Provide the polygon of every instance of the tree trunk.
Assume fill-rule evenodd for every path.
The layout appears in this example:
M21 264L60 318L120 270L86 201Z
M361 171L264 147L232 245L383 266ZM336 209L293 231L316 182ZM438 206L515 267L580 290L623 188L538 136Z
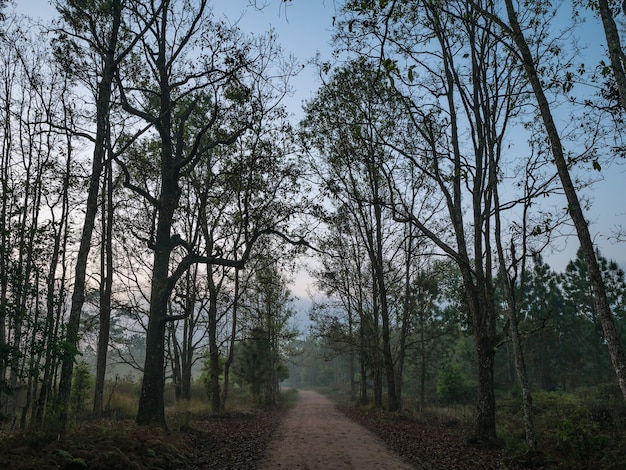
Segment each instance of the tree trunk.
M419 350L421 363L420 364L420 411L423 411L425 407L425 394L426 372L426 351L424 326L424 322L420 319L420 345Z
M598 8L604 28L608 51L614 78L618 89L619 100L622 107L626 112L626 74L624 68L624 55L621 44L619 33L609 5L608 0L598 0Z
M178 362L180 370L180 398L187 400L191 400L191 390L193 357L194 351L196 316L197 278L197 268L187 270L185 277L186 295L184 305L183 333L182 346L176 339L177 354L179 355Z
M529 448L535 450L537 447L537 441L534 423L534 415L532 407L532 396L529 385L519 329L516 309L509 307L510 331L513 346L515 361L515 368L522 394L523 404L526 441Z
M165 341L167 310L167 304L171 291L168 285L168 272L170 255L169 240L169 226L161 222L160 233L162 239L164 232L168 235L166 240L158 240L155 249L150 302L150 315L148 323L146 342L146 354L142 384L136 421L138 425L143 426L155 424L167 429L164 407L164 388L165 376L164 372L165 360Z
M377 285L374 281L373 290L373 302L372 317L373 329L371 337L372 342L370 347L371 357L372 357L374 406L378 408L383 408L383 389L382 364L380 350L380 338L379 315L379 295L377 291Z
M46 282L47 291L46 304L46 314L44 330L45 352L43 370L43 376L39 391L33 423L37 426L43 423L46 406L52 393L53 379L56 357L55 352L56 327L60 310L65 295L66 265L64 257L67 250L69 234L68 220L69 210L69 189L71 176L72 158L72 150L71 139L67 135L67 155L63 187L62 208L58 231L55 235L54 245L49 266ZM60 260L62 265L61 285L59 291L56 291L56 276ZM69 126L66 115L66 125ZM63 109L68 109L66 104Z
M234 359L234 350L236 339L239 296L239 269L235 269L235 279L233 297L231 329L229 340L229 345L228 354L224 366L224 372L221 403L222 410L226 409L225 408L229 390L229 372Z
M384 278L384 271L382 257L382 244L380 241L381 234L379 233L378 261L375 269L376 281L378 285L378 291L380 302L380 310L382 322L382 329L381 333L382 341L383 362L385 371L387 387L387 407L388 411L398 411L398 398L397 394L394 361L391 349L390 318L387 296L386 284Z
M0 349L4 351L8 350L9 345L7 341L7 316L9 301L8 296L9 280L7 259L10 251L9 237L11 225L10 210L9 204L11 191L9 183L12 149L12 125L11 118L13 111L11 107L12 98L10 88L6 87L2 99L4 105L2 112L4 118L2 124L2 139L0 167ZM3 355L0 359L0 385L4 386L8 367L8 359ZM3 391L0 394L0 409L4 408L8 394ZM8 71L9 64L5 62L5 66Z
M32 255L33 239L36 228L39 208L35 200L31 201L31 193L35 199L37 196L40 177L37 173L33 174L34 158L32 154L28 154L25 158L24 188L21 214L19 222L19 239L17 246L18 258L14 267L15 271L13 275L13 340L11 346L13 350L10 359L9 388L12 392L10 408L8 411L12 414L17 412L17 390L20 385L19 381L21 374L22 363L20 360L22 356L22 339L24 332L24 322L27 318L28 312L27 304L30 279L30 274L32 267ZM31 180L34 180L35 189L31 189L33 185Z
M364 304L365 300L364 285L362 278L362 270L361 257L358 253L356 243L352 247L354 253L353 258L356 261L355 270L357 274L356 279L357 299L357 311L359 324L358 331L359 338L358 345L358 353L360 374L359 383L359 403L366 406L368 403L367 382L368 350L366 325L367 321Z
M476 434L477 438L489 442L495 441L496 437L496 419L495 408L494 375L495 345L491 336L484 333L479 333L475 335L475 340L477 355L478 379L477 396L477 411Z
M532 395L530 390L523 350L521 337L519 332L518 311L515 293L516 285L516 280L511 278L506 267L506 259L502 242L500 201L497 183L497 166L493 154L490 155L490 177L493 187L495 230L494 234L498 259L500 276L502 280L507 307L509 326L509 333L512 341L515 369L522 395L526 440L528 447L534 451L537 447L537 441L534 423L534 415L532 407ZM514 268L517 263L513 240L511 246L511 263ZM525 262L523 262L521 287L523 292ZM522 254L526 254L525 247ZM524 234L524 244L526 239Z
M359 350L360 377L359 386L359 403L362 405L366 405L368 402L367 387L367 358L366 347L365 330L363 325L363 321L362 319L359 328L360 345Z
M195 320L193 317L194 313L193 309L195 304L193 301L191 307L187 311L188 316L185 318L184 323L183 342L181 354L181 398L189 401L191 398L191 393L192 371L194 347L193 348L194 336L194 330Z
M102 220L103 232L101 252L101 278L99 323L95 381L94 390L93 415L97 417L102 415L103 409L104 385L105 381L110 332L113 271L113 249L112 245L113 227L113 179L111 162L109 161L106 167L107 171L103 186Z
M169 340L168 344L169 348L169 354L172 370L172 375L175 391L175 398L177 402L183 397L182 386L183 378L182 380L180 346L176 334L176 324L172 322L168 324L169 336Z
M155 241L153 246L154 258L152 271L150 305L146 343L146 355L143 380L137 415L137 424L141 426L156 424L167 430L164 406L164 394L165 376L164 372L165 354L164 348L167 316L167 305L176 280L169 278L169 271L171 255L174 245L171 238L171 232L174 221L174 215L180 203L181 190L178 185L180 175L175 158L175 151L172 133L173 129L173 107L170 80L166 54L167 47L165 37L161 36L157 38L158 51L155 51L154 65L158 82L159 113L157 127L160 139L159 169L161 181L158 201L153 201L157 213ZM169 18L167 7L160 18L159 27L166 31Z
M175 210L178 206L179 196L176 173L170 169L164 171L161 185L160 198L158 202L158 215L151 282L150 306L146 342L146 354L142 386L137 415L137 424L141 426L155 424L167 429L164 407L165 364L165 341L168 303L173 287L173 280L169 278L169 270L171 254L173 247L170 234ZM162 138L162 165L166 168L170 166L172 152L171 143L168 138ZM169 125L164 125L164 129L170 129Z
M348 300L348 332L350 340L348 353L349 369L350 395L350 400L353 402L357 400L357 394L355 376L355 364L354 337L354 320L353 318L354 314L351 300Z
M413 249L413 234L409 233L406 240L407 246L404 267L405 271L404 276L404 292L402 304L402 322L399 339L399 349L397 361L397 397L398 409L402 409L402 397L403 381L404 363L406 355L406 344L408 337L410 328L411 306L411 291L410 287L411 275L411 269Z
M212 412L219 412L221 408L220 404L221 400L220 395L219 370L219 351L217 341L217 291L213 277L212 267L209 267L209 271L207 275L208 279L209 293L208 326L209 350L209 385L211 408Z

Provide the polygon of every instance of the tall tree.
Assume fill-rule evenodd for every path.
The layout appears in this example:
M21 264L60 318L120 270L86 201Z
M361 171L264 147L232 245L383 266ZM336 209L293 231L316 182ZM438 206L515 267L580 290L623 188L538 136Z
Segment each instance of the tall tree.
M326 168L320 172L325 190L329 192L350 218L366 251L373 281L372 305L374 326L380 321L381 351L387 388L388 408L395 411L399 406L397 390L397 373L392 352L392 307L390 303L387 250L392 242L392 222L385 206L388 197L382 171L387 155L378 141L378 134L390 133L394 124L393 113L388 111L390 97L380 82L380 74L365 60L359 58L336 72L326 86L321 89L316 98L308 102L305 109L307 116L302 125L309 143L321 153Z
M604 337L602 328L593 298L593 293L589 281L589 272L582 251L578 250L576 258L568 263L561 277L561 287L564 298L564 314L568 320L569 333L560 344L567 349L566 354L571 365L570 369L572 378L579 372L589 383L604 383L609 382L611 369L609 361L604 352ZM624 272L615 262L608 260L598 253L597 256L604 282L607 288L608 298L613 314L616 318L619 338L624 341L624 330L622 321L624 316L624 295L626 291Z
M251 235L270 227L287 227L291 214L299 206L297 194L299 190L298 176L301 172L297 159L290 156L293 150L291 128L283 119L284 115L278 113L270 120L255 127L226 151L220 153L219 163L223 168L221 174L198 167L198 173L205 175L196 184L200 202L200 223L207 254L218 249L235 259L244 256L247 241ZM209 361L212 407L216 412L221 408L218 375L218 351L219 347L216 335L218 324L222 323L230 309L221 304L220 312L215 308L209 308ZM207 274L210 298L224 297L224 292L230 285L230 270L211 268ZM237 298L233 296L232 301L236 309ZM288 259L291 255L285 252L284 259Z
M566 313L562 291L560 288L557 273L553 272L540 255L535 255L533 259L532 268L528 273L520 310L525 319L523 326L524 330L534 332L526 340L529 357L529 370L539 387L548 391L567 388L565 381L566 371L566 357L567 353L564 349L564 341L572 336L569 323L565 317Z
M531 394L519 325L519 302L517 296L517 287L518 277L521 269L520 291L525 288L525 277L526 255L525 232L522 238L523 252L518 259L515 248L515 241L511 239L510 250L511 270L507 269L508 262L503 245L501 206L499 192L496 184L494 190L494 207L495 229L494 235L499 266L500 279L503 285L504 295L508 317L508 333L512 343L516 373L522 394L526 440L528 447L533 450L537 448L537 441L534 422L534 414L532 404L532 394ZM490 163L491 171L497 171L497 166L493 158ZM526 226L525 219L521 226Z
M242 345L241 355L238 359L238 374L251 386L253 394L260 402L267 406L273 406L277 404L280 382L286 378L287 370L284 360L284 350L286 343L295 337L295 333L289 327L289 321L294 312L290 305L291 295L286 286L286 281L277 262L267 255L261 267L256 271L254 283L246 294L244 302L250 311L249 326L250 330Z
M495 325L499 312L496 304L494 275L505 258L496 258L496 238L504 232L495 230L494 211L497 203L503 211L515 207L519 201L500 202L496 191L506 167L505 138L524 98L517 90L525 80L512 53L490 34L494 27L492 19L477 17L473 3L464 1L440 3L427 1L411 4L402 1L374 2L348 2L336 37L348 50L376 60L382 77L389 83L390 95L403 104L394 113L395 131L381 138L392 157L385 160L384 167L393 198L392 203L396 219L413 225L436 244L439 250L457 263L461 272L477 357L478 388L476 433L481 440L490 441L496 437L494 380L494 360L500 336ZM416 208L406 199L407 187L412 197L419 191L421 204ZM478 2L486 10L498 8L493 2Z
M0 77L2 110L0 177L2 193L0 224L3 232L0 253L0 330L0 394L5 413L12 414L15 410L8 399L11 389L24 388L25 405L21 409L20 426L25 427L35 398L41 368L47 367L48 361L42 366L44 351L54 347L56 341L46 323L62 294L65 278L56 283L56 275L64 272L63 260L57 254L67 250L67 225L74 159L71 136L73 115L66 107L68 96L68 83L51 62L49 52L38 28L29 29L26 19L12 22L0 38L3 50L3 72ZM52 122L66 124L67 131L59 135L51 126ZM44 317L42 305L49 307Z
M93 137L93 155L88 188L85 214L75 268L72 302L66 326L66 340L59 385L58 402L60 409L61 425L65 427L67 420L67 411L71 390L73 368L77 351L80 319L85 297L85 287L88 260L98 207L98 196L102 172L104 167L109 133L110 117L109 113L113 96L114 80L120 64L131 52L144 31L139 31L127 42L122 40L124 11L132 3L119 0L87 2L75 0L58 0L55 4L63 22L58 31L58 45L57 54L61 63L65 64L66 72L80 80L93 92L95 103L95 133ZM146 20L145 29L152 23L153 18ZM86 72L96 70L95 76ZM67 55L68 50L73 52Z
M376 354L371 350L377 348L377 341L366 334L367 325L371 325L370 317L372 313L371 300L366 294L371 288L371 273L367 272L366 254L352 219L347 212L340 207L335 214L327 216L328 232L319 243L323 253L319 258L320 268L312 271L318 289L324 293L328 300L315 305L310 316L316 326L316 335L328 344L326 358L330 355L348 356L351 398L367 405L368 367L377 367L371 359ZM358 397L356 387L357 383L355 379L357 374L355 358L358 354L358 375ZM378 400L377 407L381 404Z
M255 41L243 37L239 30L213 20L207 0L197 1L162 1L159 8L149 4L147 16L135 16L138 30L150 29L141 40L143 52L118 79L123 109L151 126L158 141L158 145L143 148L150 151L157 178L134 181L130 169L132 162L117 158L125 174L125 185L144 201L154 212L153 225L147 238L153 253L149 315L146 342L146 357L137 420L140 425L158 424L166 427L163 395L164 385L164 340L168 319L167 307L171 292L180 278L192 264L201 263L242 268L249 257L254 244L267 230L258 231L245 240L245 250L239 260L226 259L217 247L213 253L203 253L193 242L173 233L180 204L182 182L191 174L201 161L220 149L231 145L248 130L266 118L268 109L276 109L276 101L282 98L278 81L270 84L267 76L280 54L273 37L268 35ZM184 253L179 262L172 266L172 254L177 251ZM278 68L271 71L284 78L291 72ZM157 17L152 28L144 22L146 18Z
M68 271L70 267L68 261L67 253L70 240L70 213L73 205L72 198L72 184L75 160L74 153L74 128L71 108L65 99L69 96L65 93L61 100L64 111L65 143L66 161L62 179L62 190L60 196L61 209L57 219L53 205L49 204L49 210L52 215L53 226L57 227L54 232L54 243L50 258L49 270L47 275L46 316L44 323L44 342L42 346L45 351L43 361L43 371L35 413L34 424L38 426L43 423L46 409L53 396L52 392L59 359L58 336L61 323L66 307L66 300L69 281Z
M101 242L100 265L99 311L98 334L98 340L96 356L96 374L94 383L93 416L98 416L102 414L108 352L109 346L112 305L113 279L114 274L113 259L114 255L113 250L114 202L113 200L114 184L112 160L108 159L105 166L105 176L102 183L101 210ZM108 148L110 154L110 146Z
M576 188L572 179L560 134L554 119L552 107L546 95L546 91L538 71L537 60L532 53L527 39L520 23L518 13L512 0L506 0L506 21L491 14L486 15L495 21L510 40L517 53L528 79L537 104L540 115L548 137L555 166L568 203L568 211L574 224L580 244L589 272L589 280L600 321L602 325L606 342L622 393L626 401L626 355L619 337L608 299L607 292L601 273L590 232Z

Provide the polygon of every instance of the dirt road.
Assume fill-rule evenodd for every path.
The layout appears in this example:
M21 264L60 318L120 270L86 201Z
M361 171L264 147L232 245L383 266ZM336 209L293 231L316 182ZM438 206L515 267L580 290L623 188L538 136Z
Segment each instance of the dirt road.
M412 469L396 455L386 448L382 442L367 430L352 421L339 412L329 400L315 392L307 391L299 391L300 398L294 407L283 420L274 438L268 446L266 460L260 464L260 469L324 469Z

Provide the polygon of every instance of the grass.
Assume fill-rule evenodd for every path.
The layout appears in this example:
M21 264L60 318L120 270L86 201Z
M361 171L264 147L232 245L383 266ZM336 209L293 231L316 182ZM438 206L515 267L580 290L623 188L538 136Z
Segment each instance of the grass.
M533 394L533 409L539 450L558 468L623 468L623 462L626 462L626 405L615 387L606 384L572 392L537 392ZM499 434L512 454L522 455L528 452L526 444L521 400L517 398L500 400L498 415Z
M297 400L297 390L286 390L281 396L281 403L277 412L258 409L255 401L242 389L232 387L226 412L212 413L202 384L195 384L192 390L192 399L175 401L173 388L168 386L166 392L166 412L170 433L158 427L140 428L134 422L140 388L131 380L118 381L114 389L112 382L105 396L107 411L101 419L74 417L66 434L61 435L48 426L41 429L18 432L9 430L10 423L5 423L6 432L0 433L0 467L15 469L87 468L92 469L173 469L186 468L204 452L204 461L231 469L244 453L250 463L259 458L283 410ZM85 409L92 408L88 398L83 404Z

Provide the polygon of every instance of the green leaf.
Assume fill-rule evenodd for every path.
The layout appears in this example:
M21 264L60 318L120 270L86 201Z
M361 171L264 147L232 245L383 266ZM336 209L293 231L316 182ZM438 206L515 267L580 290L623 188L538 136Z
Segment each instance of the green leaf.
M601 166L596 158L592 163L594 169L598 171L601 171Z

